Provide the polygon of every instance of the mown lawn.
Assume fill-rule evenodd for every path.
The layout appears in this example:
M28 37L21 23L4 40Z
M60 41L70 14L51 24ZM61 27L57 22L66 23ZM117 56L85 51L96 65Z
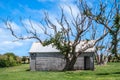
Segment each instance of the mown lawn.
M24 65L18 66L7 68L0 68L0 80L120 80L120 63L109 63L108 65L102 66L96 66L96 67L95 71L89 71L91 70L86 71L82 70L77 71L73 71L59 72L51 72L43 71L45 72L39 71L28 71L29 67L29 65Z

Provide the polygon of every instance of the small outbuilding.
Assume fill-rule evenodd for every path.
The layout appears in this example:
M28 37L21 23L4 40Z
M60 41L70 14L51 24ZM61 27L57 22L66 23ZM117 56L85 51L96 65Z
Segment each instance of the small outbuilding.
M50 44L51 45L46 46L42 46L42 44L38 42L34 42L36 43L33 43L29 52L30 56L30 69L33 71L40 71L38 70L47 71L45 70L50 71L55 71L62 70L64 67L66 62L64 58L64 55L59 53L61 52L58 50ZM77 60L74 66L74 69L79 70L94 70L94 56L95 48L93 47L94 48L90 48L85 51L80 55L79 56L77 59ZM84 46L84 41L81 41L83 42L79 42L81 43L77 45L76 50L76 51L82 46ZM89 40L89 44L91 43Z

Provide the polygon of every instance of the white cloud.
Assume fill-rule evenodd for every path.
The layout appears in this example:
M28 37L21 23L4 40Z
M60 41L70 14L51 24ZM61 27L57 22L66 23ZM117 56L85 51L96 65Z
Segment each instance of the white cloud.
M35 14L36 16L36 14L40 15L42 11L42 10L37 9L39 10L36 9L32 9L28 7L24 6L22 7L26 10L24 11L28 11L26 12L33 15Z
M6 26L4 23L1 23L0 25L4 26L4 28L11 27L15 33L16 33L18 34L22 32L21 31L20 27L22 27L18 25L14 22L12 22L8 21Z
M0 28L0 35L1 33L0 40L1 44L0 47L3 48L3 47L11 45L10 47L12 47L11 43L12 44L13 43L12 40L15 39L8 30L4 28ZM18 27L17 29L18 25L16 28L16 25L12 24L13 28L15 31L18 30L20 29ZM20 45L17 41L15 44L16 46L20 46L21 44ZM4 26L3 22L2 24L1 22L1 26Z
M72 9L72 13L75 18L79 13L79 10L77 6L73 4L67 4L69 5L65 4L61 4L59 5L63 8L64 12L67 16L71 16L71 11ZM70 10L70 8L71 8L71 9Z
M8 41L4 41L2 42L4 45L8 45L12 46L13 45L18 46L22 46L24 44L22 42L18 42Z
M11 51L18 47L24 46L23 45L23 43L22 42L18 42L6 41L2 41L0 47L1 52L2 51L6 51L6 52L11 50Z
M20 27L14 22L9 22L9 24L11 24L12 29L15 30L19 31L20 29Z
M29 30L34 32L34 28L38 34L39 34L43 33L43 29L42 31L43 26L38 22L32 20L26 19L22 21L26 28Z
M32 8L28 5L24 5L19 3L19 5L18 5L20 9L16 8L11 11L13 12L11 12L13 16L16 15L17 15L19 19L19 17L23 18L27 17L31 17L35 19L40 19L41 17L42 15L43 17L43 13L42 13L44 9L39 8L41 9L37 8L39 9L33 8Z
M30 47L28 46L32 41L33 40L19 41L14 42L12 41L16 40L11 34L9 30L6 29L4 23L0 23L1 26L4 26L4 28L0 28L0 44L1 42L0 47L0 53L11 52L15 52L16 51L20 53L21 52L21 48L22 49L26 50L26 47ZM12 22L12 26L14 30L15 31L20 32L18 31L20 26L19 26L14 22ZM15 53L18 55L21 55L19 54ZM23 54L24 56L24 51Z

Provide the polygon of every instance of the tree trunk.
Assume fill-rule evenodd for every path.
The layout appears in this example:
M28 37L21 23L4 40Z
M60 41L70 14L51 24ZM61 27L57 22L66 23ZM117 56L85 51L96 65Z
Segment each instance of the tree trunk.
M66 58L66 64L63 70L64 71L69 71L74 70L74 65L77 59L77 57L75 56L73 56L72 59Z
M26 62L26 60L24 60L24 65Z
M104 60L103 64L106 65L108 61L108 57L107 56Z
M108 57L105 57L102 53L101 55L97 55L97 60L96 58L97 64L98 65L106 65L108 61Z
M120 60L120 56L119 58L117 51L118 53L117 48L118 47L117 44L118 46L117 34L118 33L114 33L113 40L112 42L114 45L112 49L113 54L115 54L115 57Z

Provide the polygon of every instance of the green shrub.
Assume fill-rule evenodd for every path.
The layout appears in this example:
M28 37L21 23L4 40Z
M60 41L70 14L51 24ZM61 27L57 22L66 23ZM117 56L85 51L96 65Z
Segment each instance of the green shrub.
M19 65L21 64L21 61L20 57L17 56L12 53L7 53L3 55L0 55L0 67L7 67Z

